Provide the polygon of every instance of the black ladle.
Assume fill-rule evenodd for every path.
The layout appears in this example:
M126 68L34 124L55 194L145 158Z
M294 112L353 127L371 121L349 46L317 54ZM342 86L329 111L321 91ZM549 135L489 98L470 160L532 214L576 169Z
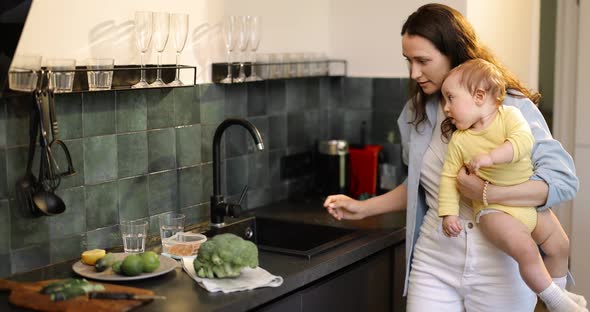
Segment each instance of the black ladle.
M37 214L33 201L33 195L37 186L38 180L32 172L32 167L35 153L38 131L38 116L36 106L36 98L33 96L32 106L30 110L29 141L27 167L24 175L16 182L17 198L21 207L26 210L26 213Z
M39 186L33 195L33 201L36 211L40 214L49 216L59 214L64 212L66 208L65 204L61 198L52 192L48 191L45 181L43 181L43 177L40 176L40 179L38 185ZM39 118L39 124L41 133L40 140L41 150L43 151L48 148L48 144L46 131L44 127L41 105L42 98L41 97L41 90L36 93L37 104L36 107Z

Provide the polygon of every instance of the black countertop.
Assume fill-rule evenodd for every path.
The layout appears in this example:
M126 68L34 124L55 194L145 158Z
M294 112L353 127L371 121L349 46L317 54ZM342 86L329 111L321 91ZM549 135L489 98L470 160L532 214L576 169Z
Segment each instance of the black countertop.
M137 311L245 311L273 301L360 260L388 247L401 242L405 239L405 213L392 213L357 221L336 221L327 214L319 201L302 200L279 202L248 212L257 216L349 228L362 229L365 235L328 250L311 258L292 256L260 251L259 258L260 267L284 278L283 284L275 288L260 288L253 290L224 294L220 292L210 293L202 288L178 266L175 270L165 275L143 280L125 282L123 285L148 289L159 295L167 296L167 300L156 300L137 309ZM78 259L11 276L10 279L29 282L48 279L72 277L77 277L71 268ZM0 292L0 311L22 311L8 303L8 292Z

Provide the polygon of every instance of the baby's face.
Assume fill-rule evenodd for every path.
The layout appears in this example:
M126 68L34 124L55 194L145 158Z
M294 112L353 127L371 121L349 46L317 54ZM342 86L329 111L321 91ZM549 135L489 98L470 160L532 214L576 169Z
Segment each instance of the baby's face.
M460 84L460 74L456 72L446 78L443 83L441 89L445 102L444 111L451 120L454 125L460 130L465 130L471 128L478 120L478 108L472 95L466 87Z

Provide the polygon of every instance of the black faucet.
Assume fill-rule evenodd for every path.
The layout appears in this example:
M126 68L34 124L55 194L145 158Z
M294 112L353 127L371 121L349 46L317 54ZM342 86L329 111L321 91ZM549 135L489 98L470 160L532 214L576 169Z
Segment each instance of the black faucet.
M223 121L216 129L214 136L212 150L213 148L213 195L211 196L210 209L210 215L211 225L215 227L221 227L224 223L224 216L230 216L235 217L239 216L241 208L239 204L235 204L225 203L221 194L220 142L224 131L229 127L233 125L239 125L247 129L254 141L258 150L263 150L264 148L263 142L260 134L258 130L253 124L246 120L229 118ZM246 189L245 187L241 197L243 198Z

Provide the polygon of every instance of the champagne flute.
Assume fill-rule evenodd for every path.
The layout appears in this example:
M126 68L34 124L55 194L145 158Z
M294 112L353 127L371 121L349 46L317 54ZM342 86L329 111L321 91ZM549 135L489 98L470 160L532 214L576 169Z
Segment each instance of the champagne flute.
M141 60L140 58L141 66L141 76L140 81L132 86L132 88L144 88L149 86L146 80L145 75L145 68L144 57L149 47L152 35L152 22L153 16L152 12L141 11L143 12L135 12L135 28L136 42L141 54Z
M171 15L171 24L173 36L174 40L173 41L176 53L176 69L175 80L167 84L170 86L182 86L183 84L179 77L180 74L179 61L180 54L184 48L187 39L188 31L188 14L176 13Z
M252 53L251 73L250 76L245 79L245 81L259 81L263 79L260 76L256 75L255 70L254 61L256 58L256 52L259 46L260 40L260 28L261 30L260 17L258 16L249 16L249 32L250 40L249 38L250 45L250 49Z
M239 69L239 74L235 81L236 82L244 82L246 77L244 70L244 54L247 48L249 40L250 35L248 31L249 29L249 24L247 16L238 16L236 27L237 35L237 45L240 52Z
M222 29L224 37L224 41L226 49L227 55L227 72L228 72L226 77L219 82L224 83L228 83L226 84L232 83L232 79L233 79L232 75L231 66L231 54L235 47L236 39L235 41L236 27L236 22L237 16L229 16L224 19L223 24L223 29Z
M152 87L161 87L166 86L161 77L161 55L165 48L167 43L169 32L170 21L170 17L169 13L165 12L156 12L153 19L154 23L153 35L154 45L155 50L158 52L157 59L157 77L155 81L148 86Z

